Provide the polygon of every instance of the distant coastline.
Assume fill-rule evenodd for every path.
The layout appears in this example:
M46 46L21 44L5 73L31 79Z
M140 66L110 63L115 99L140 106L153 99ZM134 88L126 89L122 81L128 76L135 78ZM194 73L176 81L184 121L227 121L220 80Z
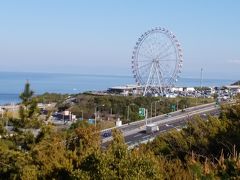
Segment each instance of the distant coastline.
M0 71L0 75L2 74L6 74L11 75L18 74L21 76L29 76L27 75L33 76L37 76L41 75L46 76L57 76L55 75L64 76L77 76L94 77L98 76L103 77L118 77L133 78L133 75L131 74L102 74L98 73L94 74L80 73L75 73L51 72L30 72L32 71L27 72L21 71L22 72ZM236 82L239 79L225 78L223 77L222 79L209 77L210 78L204 78L202 79L215 80L220 80ZM192 76L180 76L180 79L199 79L200 82L200 77Z
M0 94L0 105L11 104L13 103L14 104L18 103L19 101L20 103L19 94Z
M30 81L32 89L34 90L36 94L42 94L46 92L60 93L65 94L74 94L83 92L88 91L99 91L106 90L110 87L121 85L131 84L135 84L133 77L130 75L110 75L78 74L45 73L13 72L0 72L0 84L4 86L0 86L0 104L15 102L19 102L19 93L22 92L26 80ZM203 86L209 86L213 87L216 86L229 85L237 81L236 80L218 79L203 79ZM200 85L200 78L180 78L176 85L182 87L195 87Z

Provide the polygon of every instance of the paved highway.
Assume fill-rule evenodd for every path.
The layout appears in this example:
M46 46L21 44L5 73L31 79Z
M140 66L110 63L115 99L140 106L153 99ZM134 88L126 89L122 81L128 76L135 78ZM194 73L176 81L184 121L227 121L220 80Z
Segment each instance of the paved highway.
M192 116L199 114L203 116L206 116L206 114L211 113L216 114L218 111L218 107L215 106L215 103L209 103L211 104L207 104L193 107L185 109L184 113L181 111L177 111L170 114L170 116L164 115L156 116L158 117L148 118L147 120L143 120L124 125L118 128L123 134L126 143L130 146L132 146L142 142L150 140L157 136L159 134L174 128L176 129L185 125L186 123L190 118ZM108 142L112 140L111 134L111 130L115 128L111 128L101 131L102 136L102 140L103 146L107 144L108 144ZM156 133L150 135L145 132L146 123L154 123L158 125L160 130ZM107 134L111 136L105 137L103 136Z
M157 136L162 133L172 130L172 129L179 130L185 126L190 119L191 121L191 116L194 116L192 115L188 117L180 117L177 119L173 121L169 121L168 123L162 123L158 125L159 127L159 131L155 133L151 134L146 134L145 130L143 130L139 132L125 136L125 142L131 147L133 147L141 143L147 142L152 140ZM199 114L203 119L205 119L207 118L207 114L215 115L219 114L219 110L217 109L210 109L212 110L199 113Z

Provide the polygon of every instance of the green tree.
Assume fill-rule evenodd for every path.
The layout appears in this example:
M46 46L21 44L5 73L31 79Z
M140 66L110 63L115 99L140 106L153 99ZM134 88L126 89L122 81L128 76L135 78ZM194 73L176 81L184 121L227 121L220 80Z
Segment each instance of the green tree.
M57 179L61 178L63 179L67 179L72 176L71 175L72 169L72 165L71 161L68 157L68 154L66 150L65 142L64 142L62 137L59 133L53 132L52 131L51 136L47 136L34 147L31 152L31 156L32 156L34 160L34 164L38 167L39 174L38 172L39 177L44 177L48 179Z
M27 153L22 152L15 149L11 149L13 148L13 146L9 146L5 143L1 143L1 139L0 141L0 179L37 179L37 169L35 165L33 164L33 160L31 156Z
M13 121L16 126L23 127L39 127L41 123L38 118L39 116L39 110L37 106L37 99L33 97L34 92L30 89L30 83L27 81L25 85L24 90L20 95L20 99L22 100L19 110L19 112L20 120L17 119L13 120Z
M179 101L179 105L178 105L180 109L184 109L190 106L190 102L188 98L184 98Z
M27 81L25 85L24 90L20 95L21 96L19 96L22 101L22 104L26 106L27 106L32 103L31 102L34 92L30 89L30 83Z

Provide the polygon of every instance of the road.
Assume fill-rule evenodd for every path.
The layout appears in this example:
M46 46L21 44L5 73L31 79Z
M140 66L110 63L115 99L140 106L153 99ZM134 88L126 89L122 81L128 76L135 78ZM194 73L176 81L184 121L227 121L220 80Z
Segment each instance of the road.
M173 129L180 130L186 125L189 120L191 120L191 116L187 117L180 117L177 119L173 121L168 121L170 122L166 123L159 124L159 131L155 133L151 134L146 134L145 130L143 130L139 132L125 136L125 142L131 147L133 147L141 143L147 142L152 140L157 136L162 133L169 131ZM208 118L207 117L207 114L215 115L219 113L219 110L217 109L212 109L212 110L199 113L200 116L204 119Z
M145 141L151 140L155 137L162 133L174 128L175 130L176 128L184 126L191 117L198 114L202 116L207 116L205 115L209 113L214 114L218 113L218 107L216 107L215 103L209 103L211 104L207 104L193 107L185 109L184 113L181 111L177 111L170 114L170 116L162 115L144 120L139 121L124 125L118 128L122 133L125 139L126 145L127 143L130 147L131 146L141 143ZM157 124L159 127L159 131L156 133L150 135L145 133L146 122L147 124L152 123ZM104 130L101 132L102 136L102 140L103 146L108 144L112 139L112 137L111 136L107 137L103 137L106 133L110 134L111 130L115 128L111 128L109 129Z

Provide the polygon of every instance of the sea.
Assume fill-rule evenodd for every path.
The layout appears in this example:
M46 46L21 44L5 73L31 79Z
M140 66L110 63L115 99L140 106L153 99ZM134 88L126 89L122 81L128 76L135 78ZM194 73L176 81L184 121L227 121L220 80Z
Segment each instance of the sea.
M0 72L0 105L17 103L20 101L19 94L23 91L26 80L30 82L31 87L36 94L42 94L46 92L53 93L62 93L73 94L80 93L88 91L99 91L106 90L110 87L131 84L135 84L134 78L130 75L105 75L83 74L71 74L49 73L38 73L16 72ZM235 82L237 80L225 79L203 79L202 84L204 86L209 86L213 87L217 86L228 85ZM191 87L200 86L200 78L186 78L182 77L184 78L180 78L176 85L180 87Z

